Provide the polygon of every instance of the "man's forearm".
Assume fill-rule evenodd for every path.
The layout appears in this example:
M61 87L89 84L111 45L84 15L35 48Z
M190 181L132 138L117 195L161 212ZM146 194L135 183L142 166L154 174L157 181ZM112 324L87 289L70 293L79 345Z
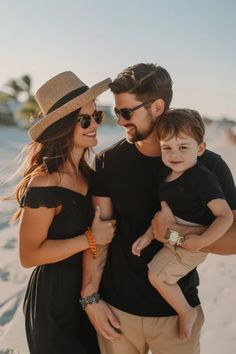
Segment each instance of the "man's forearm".
M202 249L203 252L211 253L215 254L224 255L231 255L236 254L236 222L233 222L232 226L229 229L222 237L207 247ZM174 224L172 228L185 236L191 234L197 234L201 235L206 229L208 227L204 226L193 226L178 224Z
M97 257L94 259L91 254L90 250L86 250L83 255L83 280L81 294L82 297L86 297L98 291L103 272L105 265L107 257L108 249L109 245L101 246L97 246ZM101 217L104 220L108 220L112 219L113 215L113 208L111 200L109 197L99 197L93 196L92 200L94 208L98 206L100 207Z
M108 250L108 246L97 246L97 258L93 259L90 250L86 250L83 255L83 282L82 286L81 295L82 297L86 297L94 293L97 293L99 288L100 283L103 272L105 266L107 255Z
M203 252L211 253L215 254L224 255L231 255L236 254L236 222L233 222L232 226L229 229L223 236L213 243L207 247L202 249Z

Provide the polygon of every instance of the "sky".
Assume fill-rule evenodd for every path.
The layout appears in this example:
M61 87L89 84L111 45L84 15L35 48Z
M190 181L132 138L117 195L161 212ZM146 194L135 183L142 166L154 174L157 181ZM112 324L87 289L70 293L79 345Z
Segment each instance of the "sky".
M44 82L60 72L70 70L74 72L89 86L107 77L115 78L118 73L128 66L141 62L155 63L164 67L168 70L173 80L174 96L171 107L184 107L196 109L203 115L216 119L226 117L236 120L236 4L235 0L92 0L7 0L0 0L0 90L9 79L18 78L27 73L32 76L34 93ZM101 103L114 104L112 93L108 92L101 96Z

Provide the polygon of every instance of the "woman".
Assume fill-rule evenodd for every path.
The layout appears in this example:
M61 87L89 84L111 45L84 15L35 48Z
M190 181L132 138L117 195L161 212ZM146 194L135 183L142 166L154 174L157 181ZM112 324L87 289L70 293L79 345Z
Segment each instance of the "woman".
M97 345L95 333L79 303L82 273L82 251L90 248L96 257L96 244L103 245L111 242L115 227L115 221L101 221L99 208L95 213L94 219L90 197L89 184L90 171L86 158L89 148L97 144L96 131L102 120L102 111L97 111L94 100L97 96L107 89L110 79L106 79L89 89L73 72L63 72L45 83L36 94L36 99L41 109L41 115L30 129L29 134L33 141L28 145L27 160L27 165L24 172L24 177L18 185L15 195L20 203L21 209L15 215L15 221L21 216L20 229L20 256L22 265L26 267L36 266L30 278L25 298L24 307L28 345L31 354L98 354L99 350Z

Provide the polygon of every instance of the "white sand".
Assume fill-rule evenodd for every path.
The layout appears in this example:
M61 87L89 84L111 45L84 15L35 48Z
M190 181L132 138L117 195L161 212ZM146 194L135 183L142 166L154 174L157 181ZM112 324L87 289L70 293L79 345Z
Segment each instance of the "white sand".
M206 261L199 267L200 283L199 291L206 319L202 333L201 346L202 347L201 354L234 354L236 351L236 311L235 307L236 299L236 256L221 256L209 255ZM22 312L22 302L26 285L31 270L23 269L19 264L18 258L17 231L17 226L10 227L5 224L8 214L13 208L13 203L0 203L0 257L1 261L0 270L0 354L28 354L24 330L24 320ZM208 128L206 139L208 143L208 147L216 152L220 153L229 165L235 177L236 175L236 158L235 160L236 147L228 142L223 128L215 124ZM0 127L0 167L11 161L26 140L24 132L11 128L6 128ZM100 135L104 145L108 145L117 140L117 135L122 135L119 131L108 129ZM1 178L4 178L6 172L1 171ZM6 191L2 188L0 188L0 194Z

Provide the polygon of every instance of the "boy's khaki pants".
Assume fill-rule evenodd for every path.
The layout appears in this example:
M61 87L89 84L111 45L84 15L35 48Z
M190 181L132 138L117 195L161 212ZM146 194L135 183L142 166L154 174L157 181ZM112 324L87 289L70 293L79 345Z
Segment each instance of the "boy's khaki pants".
M204 320L204 316L200 305L195 308L198 310L198 316L193 328L191 340L187 341L183 341L178 338L178 316L162 317L143 317L130 314L119 310L111 306L111 307L121 324L122 335L120 339L113 341L108 340L98 334L98 337L101 354L147 354L150 349L152 354L200 354L200 345L199 341L200 337L200 333Z

